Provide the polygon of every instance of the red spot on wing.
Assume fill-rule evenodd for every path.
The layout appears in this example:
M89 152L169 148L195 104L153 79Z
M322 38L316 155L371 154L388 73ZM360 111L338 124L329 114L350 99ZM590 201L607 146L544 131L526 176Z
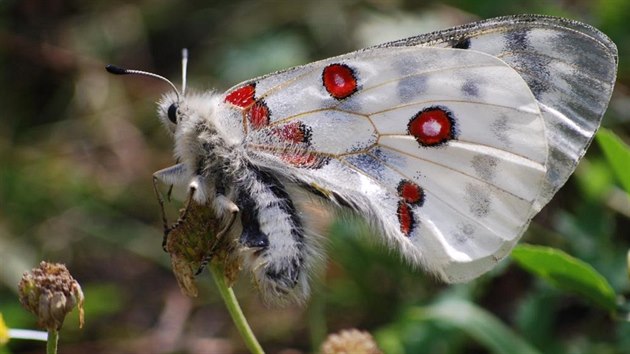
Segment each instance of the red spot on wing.
M282 160L296 167L305 168L312 168L316 169L322 167L327 161L327 157L322 157L316 154L307 152L285 152L280 155L280 157Z
M324 68L322 75L323 84L328 93L333 97L337 99L343 99L348 97L357 91L357 79L353 70L348 66L344 64L331 64Z
M409 204L405 202L401 201L398 205L397 214L400 225L401 232L406 236L409 236L412 231L415 224L415 221L413 213Z
M254 104L250 109L248 113L248 118L251 125L254 129L259 129L269 125L270 113L269 109L265 103L261 100L254 103Z
M296 144L303 143L309 143L311 133L309 128L300 122L293 122L280 127L276 127L273 131L274 134L280 137L283 141Z
M400 197L402 198L404 202L415 205L422 205L424 198L424 192L422 188L416 184L408 180L402 180L398 186L398 192Z
M228 102L236 106L243 108L247 108L255 103L254 94L255 96L255 85L254 83L241 87L227 94L225 98L225 102Z
M419 144L423 146L435 146L443 144L450 140L455 138L456 131L455 128L455 121L451 112L444 108L445 107L430 107L421 111L411 118L408 124L408 133L416 138Z

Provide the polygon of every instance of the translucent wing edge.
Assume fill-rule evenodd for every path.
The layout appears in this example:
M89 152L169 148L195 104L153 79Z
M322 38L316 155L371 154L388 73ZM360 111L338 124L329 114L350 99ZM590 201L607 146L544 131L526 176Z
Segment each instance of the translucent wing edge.
M593 38L606 48L614 58L616 64L618 61L618 53L617 48L613 41L602 32L590 25L577 21L564 18L545 15L529 14L523 14L519 15L515 15L492 18L455 27L448 29L436 31L416 36L385 43L375 47L414 46L420 45L427 46L438 45L442 43L454 44L464 36L469 37L473 37L496 31L504 31L508 29L512 30L520 28L542 28L546 27L551 28L560 28L571 29Z

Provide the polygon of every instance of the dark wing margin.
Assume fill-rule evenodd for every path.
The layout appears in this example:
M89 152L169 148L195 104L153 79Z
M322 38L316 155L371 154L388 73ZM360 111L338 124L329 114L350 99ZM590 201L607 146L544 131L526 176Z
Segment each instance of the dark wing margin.
M555 29L563 32L572 30L578 32L582 35L590 37L605 47L607 51L614 55L615 65L617 62L617 49L615 44L604 34L594 27L584 23L564 18L542 15L523 14L523 15L504 16L466 24L448 29L436 31L416 36L398 40L378 45L377 47L404 46L435 46L444 47L444 43L450 46L461 47L463 43L466 43L466 39L475 38L479 38L490 33L513 33L528 29L536 28ZM469 42L465 47L470 46ZM488 53L495 55L497 53Z

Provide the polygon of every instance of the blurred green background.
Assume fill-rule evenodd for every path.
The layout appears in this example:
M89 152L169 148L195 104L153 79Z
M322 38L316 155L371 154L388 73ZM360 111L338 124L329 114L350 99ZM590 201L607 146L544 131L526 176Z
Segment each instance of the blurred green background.
M603 124L623 140L630 141L630 61L630 0L505 1L473 0L447 1L361 0L347 1L186 1L168 0L129 2L110 1L8 0L0 1L0 312L10 328L36 328L35 319L18 305L16 290L20 276L43 260L65 263L83 287L86 298L86 327L78 331L75 313L69 317L61 335L60 353L242 353L246 351L207 272L199 278L201 293L195 300L182 296L171 273L168 255L162 252L159 210L151 186L151 173L172 164L171 141L155 117L155 102L169 87L152 79L111 76L103 68L108 63L151 71L180 82L180 49L186 46L190 50L189 88L223 90L248 78L395 39L495 16L522 13L539 13L581 20L604 30L619 47L620 61L618 83ZM360 221L328 220L328 260L315 279L312 299L305 307L269 308L262 305L246 274L234 288L255 333L268 353L298 354L315 352L327 333L353 327L370 331L387 353L516 353L518 348L535 353L630 353L630 326L623 320L624 310L606 311L583 296L556 287L505 260L497 269L468 285L446 286L408 267L380 246L363 240L368 231ZM523 241L558 248L587 263L605 277L619 297L630 292L626 259L630 233L628 194L622 191L600 148L595 142L576 173L533 223ZM43 353L43 343L12 340L0 353Z

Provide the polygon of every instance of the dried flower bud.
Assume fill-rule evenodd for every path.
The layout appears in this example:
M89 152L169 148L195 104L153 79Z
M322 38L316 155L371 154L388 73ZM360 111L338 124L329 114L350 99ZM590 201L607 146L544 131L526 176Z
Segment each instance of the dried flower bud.
M235 244L230 238L220 234L220 228L224 226L221 220L217 219L212 209L204 205L200 205L193 201L189 201L188 209L180 211L180 216L176 223L169 228L167 239L166 250L170 254L173 271L182 292L187 296L196 297L198 293L195 276L197 271L202 267L202 261L209 253L212 257L212 261L221 264L229 283L233 283L238 277L241 261L235 249Z
M19 284L19 293L20 301L25 308L37 316L39 325L50 330L60 330L66 315L76 306L78 306L79 314L80 327L83 327L83 305L84 297L80 285L73 278L64 264L49 263L41 261L39 268L35 268L30 272L25 272Z
M378 347L371 335L367 332L360 331L356 329L352 329L348 330L343 330L336 334L330 334L322 345L320 353L323 354L382 354L382 351Z

